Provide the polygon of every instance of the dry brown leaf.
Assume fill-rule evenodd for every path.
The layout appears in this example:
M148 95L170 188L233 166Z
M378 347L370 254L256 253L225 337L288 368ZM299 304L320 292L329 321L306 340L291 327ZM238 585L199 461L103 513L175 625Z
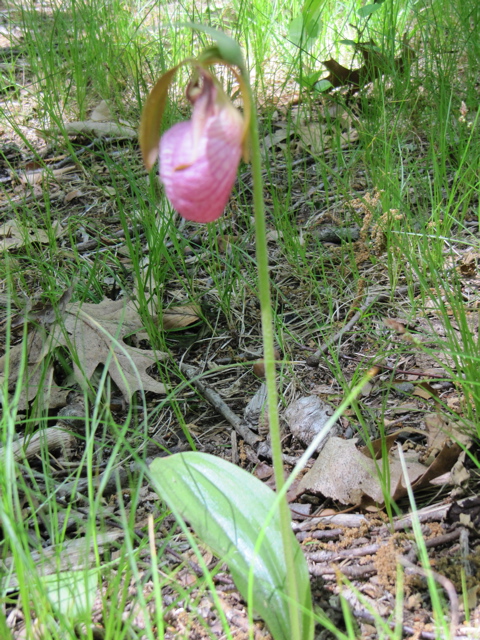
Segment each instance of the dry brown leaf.
M358 450L354 440L346 440L336 437L331 437L326 443L313 466L302 479L298 487L299 494L303 492L310 492L319 493L345 504L359 505L366 494L376 502L384 502L380 483L377 479L377 464Z
M262 145L263 151L276 147L279 143L284 142L287 138L289 134L286 127L282 125L278 130L272 133L267 134L264 139Z
M479 260L479 254L473 250L469 250L464 254L459 262L458 266L458 270L461 275L468 277L474 277L477 273L477 264Z
M58 323L47 333L42 326L29 334L28 359L24 380L26 393L22 400L24 408L43 389L46 376L43 364L54 349L61 346L66 347L76 356L72 358L74 379L85 389L98 366L108 366L108 373L118 387L126 401L130 403L131 395L138 390L150 391L161 394L165 392L165 386L147 374L147 369L167 357L165 353L139 349L129 346L124 339L142 329L142 322L132 302L105 300L99 304L73 303L66 308L63 323ZM12 347L8 353L9 389L13 390L20 374L23 348L22 344ZM5 372L6 356L0 357L0 376ZM49 389L57 390L50 384Z
M308 150L318 155L331 146L330 143L332 139L332 136L325 133L326 128L326 124L322 124L312 121L298 126L295 131L299 136L303 146Z
M46 333L43 327L29 334L27 340L28 363L26 368L23 364L23 344L17 345L11 348L5 355L0 358L0 384L4 385L6 365L8 360L8 386L10 391L14 390L20 374L23 370L22 388L25 392L19 397L18 410L23 411L28 407L29 403L36 398L40 406L55 408L65 406L69 390L60 388L53 379L54 366L50 363L40 366L47 354L45 347Z
M383 318L383 322L386 327L394 331L398 334L401 335L401 334L405 334L407 330L405 324L393 318Z
M180 329L188 326L196 322L200 319L200 315L201 311L199 306L195 304L187 304L168 308L163 313L163 327L165 330Z
M66 194L64 198L64 203L67 203L73 200L83 196L84 194L81 189L74 189Z
M460 431L457 426L444 415L437 413L430 413L425 416L426 433L428 446L439 451L444 445L447 440L454 439L463 444L469 446L471 441L470 438Z
M231 245L236 243L240 240L240 236L236 235L221 235L217 237L218 247L219 251L223 253L231 249Z
M437 391L426 381L421 381L415 384L415 389L412 395L420 397L426 400L435 399L433 400L437 401L439 396Z
M4 251L10 249L17 249L29 242L37 242L43 244L48 244L49 237L45 230L28 228L22 227L20 223L15 220L9 220L0 226L0 251ZM59 235L61 229L59 224L54 223L53 228L55 235Z
M95 107L90 116L90 120L96 122L110 122L114 119L110 108L108 104L105 100L103 100Z
M372 503L383 504L385 499L383 489L386 485L385 478L382 484L379 474L384 472L385 463L381 458L382 451L389 451L400 432L399 431L385 438L383 450L380 439L370 443L378 460L373 460L368 449L358 450L354 441L333 437L328 440L313 466L302 479L298 488L297 496L304 492L315 492L339 501L344 504L362 505L366 506ZM419 453L411 450L404 452L409 481L414 491L429 486L432 480L451 470L458 458L462 450L460 446L447 440L432 463L428 467L418 461ZM407 494L402 467L397 448L387 458L391 499L397 500Z
M50 325L63 317L66 307L71 299L76 282L74 282L62 295L55 304L48 302L38 302L32 306L30 300L23 312L10 318L10 330L15 333L20 327L23 331L24 324L33 322L45 326Z

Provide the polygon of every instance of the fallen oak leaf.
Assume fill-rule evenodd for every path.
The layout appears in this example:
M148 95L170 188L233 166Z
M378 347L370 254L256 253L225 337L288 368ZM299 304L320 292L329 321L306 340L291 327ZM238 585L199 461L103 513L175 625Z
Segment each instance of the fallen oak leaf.
M8 371L8 389L13 392L21 374L22 376L22 395L18 398L17 411L26 411L30 402L36 398L43 407L58 408L65 405L69 390L61 388L53 379L54 367L52 361L47 361L48 349L46 341L46 333L43 327L28 334L26 350L28 360L25 367L23 363L24 355L24 347L22 343L9 349L0 359L0 385L4 385L6 372Z
M10 332L18 332L19 329L23 329L25 323L32 323L32 322L46 326L52 324L64 315L67 304L70 302L76 282L75 282L66 290L55 304L51 302L38 302L32 306L29 300L23 312L10 318Z
M135 348L125 343L125 338L141 330L143 326L141 319L131 301L113 301L106 299L99 304L74 303L66 307L63 323L57 323L49 333L42 333L43 327L29 334L28 339L26 367L22 367L22 356L24 348L22 344L13 346L0 360L0 377L6 368L8 356L9 389L13 390L22 370L25 369L26 383L26 393L22 399L23 409L36 397L46 376L43 365L48 366L47 357L54 354L55 348L65 347L72 355L72 369L73 377L83 388L87 388L96 369L100 366L107 366L109 375L118 387L126 401L130 403L131 395L138 390L150 391L161 394L165 393L165 386L147 373L147 369L167 357L166 353Z
M56 327L55 337L59 343L69 347L69 342L75 348L81 367L73 361L73 376L82 384L89 380L99 365L108 364L109 374L118 387L126 401L130 403L131 395L136 391L142 390L162 394L166 393L165 386L147 374L147 369L167 357L166 353L130 347L123 339L140 330L143 324L132 302L103 300L99 305L74 303L67 311L64 327Z

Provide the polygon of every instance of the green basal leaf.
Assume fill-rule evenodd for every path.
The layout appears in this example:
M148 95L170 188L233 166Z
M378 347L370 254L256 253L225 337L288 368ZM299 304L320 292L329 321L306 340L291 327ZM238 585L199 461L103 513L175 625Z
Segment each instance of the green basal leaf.
M298 46L301 44L304 31L303 20L303 16L300 14L293 19L290 23L288 29L288 39L293 43Z
M304 24L304 18L302 14L300 14L291 21L289 25L287 38L291 43L305 51L311 49L315 42L316 36L310 37Z
M302 86L307 88L312 89L315 84L319 80L320 76L324 73L324 69L310 73L306 73L300 77L300 76L295 78L296 82Z
M363 18L367 17L373 14L378 11L383 3L377 3L373 4L365 5L358 10L358 15Z
M254 589L253 609L263 618L275 640L291 640L291 625L287 600L287 576L278 509L266 527L266 535L256 556L255 551L257 540L276 499L276 494L259 480L242 469L222 459L211 455L193 452L188 452L154 460L150 466L151 475L156 490L173 511L189 522L200 539L210 547L218 557L227 563L239 592L246 598L248 589L248 574L253 563ZM299 610L303 640L312 640L314 631L309 574L307 564L299 544L292 532L291 543L294 550Z
M328 91L329 89L333 87L332 83L329 81L325 79L315 82L314 89L317 93L318 92L322 93Z
M56 574L47 575L40 578L45 588L47 597L54 610L70 618L76 619L90 613L92 608L96 593L98 578L98 574L97 570L84 571L79 570L77 571L67 571Z
M309 37L315 38L318 36L321 24L320 16L324 5L324 0L306 0L306 1L302 9L302 14L306 32Z
M344 39L339 41L339 44L341 44L349 46L355 46L358 44L354 41L349 39Z

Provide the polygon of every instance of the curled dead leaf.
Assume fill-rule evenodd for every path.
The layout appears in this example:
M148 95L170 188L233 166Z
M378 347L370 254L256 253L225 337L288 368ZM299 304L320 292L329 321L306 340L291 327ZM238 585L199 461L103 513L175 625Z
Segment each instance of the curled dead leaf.
M303 492L319 493L326 497L330 497L344 504L349 504L366 506L375 503L379 505L383 504L386 498L385 491L389 491L389 498L396 500L406 495L406 482L404 481L402 467L397 448L390 451L400 432L396 432L383 440L379 439L371 443L370 447L360 450L356 447L355 440L345 440L335 437L329 438L313 466L305 475L299 484L298 495ZM462 450L461 446L449 439L444 441L433 462L428 466L419 462L419 452L410 449L404 452L409 481L414 491L429 486L432 480L450 471L456 462ZM381 455L388 455L387 461Z
M199 305L195 304L187 304L185 305L176 306L166 309L163 313L163 326L164 330L180 329L191 325L199 321L201 317L201 309Z

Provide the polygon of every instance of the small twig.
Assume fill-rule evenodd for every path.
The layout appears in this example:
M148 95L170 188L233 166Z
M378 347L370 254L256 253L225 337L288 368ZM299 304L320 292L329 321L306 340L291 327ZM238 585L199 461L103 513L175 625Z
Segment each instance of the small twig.
M48 166L52 169L58 169L63 167L71 163L75 163L78 156L82 155L84 153L95 146L100 142L105 141L101 138L95 138L92 142L77 150L74 153L67 156L60 161L56 163Z
M187 559L168 545L166 545L164 549L165 552L170 554L180 562L183 563L187 563L197 576L202 577L203 575L203 571L199 565L195 562Z
M473 576L475 573L469 558L470 557L469 538L469 532L466 528L462 528L460 534L459 547L460 555L460 559L465 576Z
M345 534L345 529L325 529L327 530L303 531L297 532L295 535L298 541L302 542L307 539L311 538L316 539L330 539L337 538Z
M440 584L447 594L450 601L451 616L450 627L450 637L454 639L459 623L459 605L458 596L452 582L444 576L434 571L430 570L430 575ZM398 556L398 562L410 572L418 574L426 578L428 577L428 572L421 567L416 566L403 556Z
M305 554L308 561L316 563L316 571L320 571L322 575L331 574L337 569L349 576L348 571L353 570L353 567L335 567L330 563L338 563L350 558L367 556L376 554L381 548L385 547L386 543L379 544L371 544L352 549L346 549L338 551L330 551L324 550L309 552ZM431 548L449 543L459 537L460 532L456 530L455 531L425 541L427 548ZM406 543L403 549L403 559L410 560L409 556L405 555L413 549L414 553L412 559L416 558L416 549L415 545L411 543ZM371 564L362 566L369 566L368 573L371 573ZM348 569L346 574L344 569Z
M444 519L448 511L451 507L451 504L445 504L431 505L417 511L417 516L420 523L431 521L439 521ZM412 527L412 519L411 515L406 515L394 519L393 528L393 532ZM392 531L392 525L383 525L377 530L379 534L388 533Z
M349 579L357 579L366 577L377 573L377 569L374 563L364 564L366 565L350 566L334 566L322 563L308 566L310 574L316 577L322 577L334 575L336 576L339 572Z
M249 445L253 446L262 439L253 433L246 425L226 404L217 392L203 382L198 378L199 370L192 366L185 364L181 364L180 367L182 371L196 388L233 427L235 430Z

